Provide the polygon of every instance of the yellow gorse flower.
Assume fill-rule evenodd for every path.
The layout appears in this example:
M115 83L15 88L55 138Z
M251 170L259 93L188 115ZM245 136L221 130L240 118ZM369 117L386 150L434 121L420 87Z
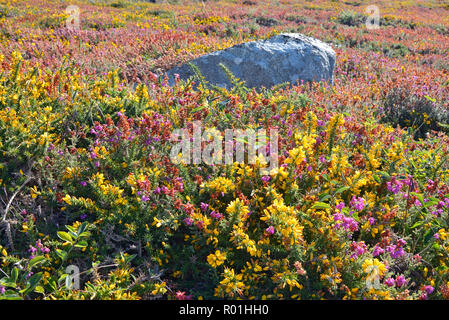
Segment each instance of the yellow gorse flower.
M208 263L214 268L216 268L222 264L223 264L226 259L226 255L225 253L221 253L220 250L217 250L214 254L210 254L207 258Z

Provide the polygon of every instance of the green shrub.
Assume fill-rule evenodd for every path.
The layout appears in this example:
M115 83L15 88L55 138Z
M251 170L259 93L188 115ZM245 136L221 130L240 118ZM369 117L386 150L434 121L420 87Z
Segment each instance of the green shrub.
M337 17L337 21L341 24L349 26L358 26L362 24L366 21L366 16L362 14L356 12L348 11L344 11Z
M279 21L273 18L267 17L257 17L256 19L256 23L260 25L260 26L271 27L279 24Z
M408 90L401 88L393 88L386 96L383 103L382 120L391 123L394 127L399 126L403 128L411 128L415 139L424 138L429 131L434 130L436 131L445 129L449 123L449 111L444 109L435 103L435 100L427 96L422 97L411 94Z

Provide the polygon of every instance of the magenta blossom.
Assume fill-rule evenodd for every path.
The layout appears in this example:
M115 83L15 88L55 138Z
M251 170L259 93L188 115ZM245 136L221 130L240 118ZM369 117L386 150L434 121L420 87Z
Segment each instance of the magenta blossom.
M271 226L267 228L266 231L268 233L272 235L273 233L274 235L275 230L273 226Z

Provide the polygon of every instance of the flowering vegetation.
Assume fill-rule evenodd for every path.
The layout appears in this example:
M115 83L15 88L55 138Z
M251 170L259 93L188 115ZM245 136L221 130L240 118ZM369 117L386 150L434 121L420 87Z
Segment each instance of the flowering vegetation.
M381 16L379 29L366 29L364 1L227 1L197 2L75 1L80 10L80 30L69 30L66 25L66 4L59 1L0 1L0 299L449 299L449 177L448 152L449 64L448 55L449 19L447 3L428 1L393 1L377 3ZM300 32L330 43L338 53L334 84L314 83L249 90L241 82L230 90L208 88L197 78L170 86L162 71L206 53L251 40L265 38L281 32ZM279 167L264 173L265 161L213 165L173 163L170 157L172 131L183 127L191 131L195 120L224 134L224 129L260 128L279 131Z

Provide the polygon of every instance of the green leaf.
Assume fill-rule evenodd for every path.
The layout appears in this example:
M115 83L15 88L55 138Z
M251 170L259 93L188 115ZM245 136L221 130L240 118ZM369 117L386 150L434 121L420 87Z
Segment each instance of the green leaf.
M14 267L11 272L11 278L10 278L12 283L16 284L18 277L18 272L19 272L17 267Z
M335 194L339 194L344 192L350 189L350 187L348 186L344 186L346 187L342 187L340 188L335 191Z
M41 286L36 286L35 291L35 292L39 293L44 294L45 292L44 288Z
M80 235L79 233L79 238L87 238L92 234L88 231L86 231L82 233Z
M52 292L57 290L57 284L55 280L53 279L55 278L48 278L47 280L47 284L50 289L51 293Z
M312 207L312 209L331 209L331 206L329 204L321 202L316 202Z
M66 260L65 259L67 255L67 252L63 250L59 249L56 249L56 253L62 260Z
M15 291L9 290L2 295L0 295L0 300L23 300Z
M29 293L30 292L32 292L41 280L42 278L42 272L35 274L29 278L27 287L19 292L22 294L25 295Z
M59 238L63 240L71 243L73 242L72 238L69 233L61 231L58 231L57 234Z
M352 216L354 219L355 220L359 223L361 223L361 221L359 217L357 212L354 211L352 215Z
M69 231L74 232L76 231L74 227L67 225L66 226L66 227Z
M326 193L326 194L321 195L319 199L320 202L324 202L326 200L331 198L332 196Z
M31 268L37 264L47 260L44 256L38 256L34 257L31 261L29 261L28 267Z
M80 248L84 248L88 246L88 243L84 240L81 241L75 245L75 247Z
M81 236L87 228L88 224L87 222L84 222L80 225L82 226L79 226L77 234L79 235L77 236Z
M414 224L412 224L414 225L410 228L413 229L423 224L425 222L423 221L419 221Z

